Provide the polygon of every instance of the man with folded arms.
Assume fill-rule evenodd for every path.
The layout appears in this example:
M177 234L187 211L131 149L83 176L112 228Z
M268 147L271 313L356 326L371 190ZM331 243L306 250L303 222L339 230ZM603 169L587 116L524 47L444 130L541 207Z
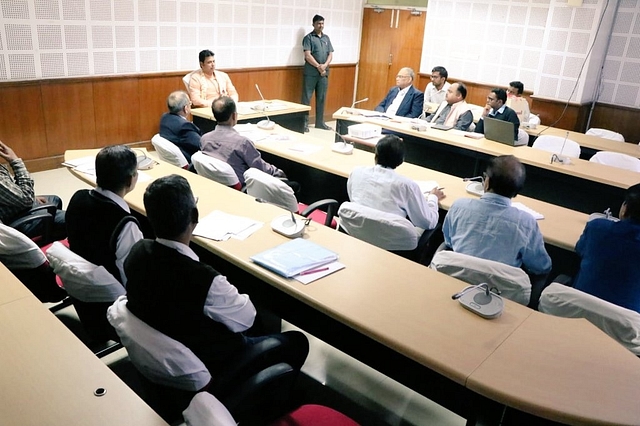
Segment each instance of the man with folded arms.
M520 122L515 111L507 106L506 107L507 95L505 89L493 88L487 97L487 103L480 119L476 125L475 132L484 134L484 118L488 117L499 120L511 122L514 126L514 140L518 140L518 135Z
M411 68L407 67L400 69L396 77L396 86L392 87L386 96L374 110L384 112L391 115L413 118L419 117L422 113L424 98L424 94L415 88L413 85L415 74Z
M434 124L450 126L457 130L461 130L466 131L473 121L473 115L470 109L470 105L466 103L465 99L467 94L466 86L462 83L453 83L447 90L444 100L440 105L435 113L427 118L428 121Z
M307 338L301 332L291 331L258 337L249 337L242 334L253 325L256 314L256 310L248 295L239 293L237 288L210 266L200 261L196 254L189 246L193 231L197 224L199 215L195 198L188 182L183 176L171 175L156 180L149 185L145 192L143 201L148 218L157 237L155 240L140 240L133 248L125 263L125 272L129 278L127 307L133 314L148 325L187 346L207 367L214 379L211 391L216 394L218 380L231 371L240 371L248 377L256 372L243 371L239 363L246 353L269 337L279 340L280 345L261 354L267 366L280 362L285 362L298 371L306 359L309 348Z

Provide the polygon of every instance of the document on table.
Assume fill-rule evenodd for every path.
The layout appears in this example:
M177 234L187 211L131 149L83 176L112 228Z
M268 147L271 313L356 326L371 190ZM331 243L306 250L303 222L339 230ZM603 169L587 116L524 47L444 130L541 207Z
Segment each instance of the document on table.
M225 241L231 238L242 240L247 238L261 227L264 223L248 218L229 214L216 210L201 219L192 234L218 241Z
M234 128L238 133L254 142L262 141L270 137L270 133L267 132L258 128L255 125L248 123L244 124L237 124Z
M416 181L420 188L421 192L425 195L429 194L433 189L438 187L438 183L435 181L432 180L428 181Z
M544 219L544 216L540 213L528 207L521 203L517 202L513 202L512 201L511 206L528 213L532 215L536 220L539 220Z
M250 259L257 264L266 268L286 278L290 278L302 273L324 266L336 261L339 258L337 254L317 244L302 238L297 238L290 241L252 256Z
M288 149L292 151L299 152L305 154L312 154L318 152L323 148L315 145L302 143L297 144L289 147Z
M345 265L336 261L318 268L317 268L303 272L293 277L298 281L305 285L331 274L337 271L345 268Z

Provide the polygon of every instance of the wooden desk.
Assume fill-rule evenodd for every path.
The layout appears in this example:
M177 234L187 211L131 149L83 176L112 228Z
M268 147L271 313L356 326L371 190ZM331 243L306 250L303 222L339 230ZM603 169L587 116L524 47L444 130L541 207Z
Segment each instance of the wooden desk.
M531 136L536 138L542 135L549 135L558 136L564 138L569 131L568 138L575 141L581 146L582 150L581 158L588 159L597 151L609 151L621 153L635 157L640 159L640 146L636 143L621 142L585 134L585 133L570 131L563 129L538 125L536 129L523 129Z
M360 150L354 150L353 155L343 155L332 152L330 147L326 142L307 135L301 135L279 128L274 133L289 135L289 140L264 140L256 142L258 149L263 152L332 174L340 177L339 189L322 181L314 183L325 188L323 193L316 195L323 189L314 187L310 192L317 198L303 201L311 202L323 197L336 198L341 202L347 199L340 199L340 191L346 191L346 180L355 167L374 165L374 154ZM545 219L538 221L546 243L572 252L584 228L588 218L586 214L520 195L513 200L520 202L544 215ZM396 170L401 174L417 181L435 180L440 186L445 188L446 197L440 203L441 208L448 210L455 200L465 197L477 197L466 191L466 184L461 178L413 164L404 163ZM307 146L317 147L317 151L310 155L295 149ZM305 192L307 184L314 185L307 179L301 182ZM290 175L293 180L298 176ZM290 169L284 167L288 174Z
M47 425L57 426L78 425L130 425L167 426L165 422L148 406L101 361L97 358L16 279L4 266L0 264L0 338L2 345L0 352L0 381L2 388L0 395L0 423L8 425L34 426ZM102 397L93 396L96 388L104 388L108 392Z
M267 109L266 113L271 120L286 128L300 133L304 133L304 121L310 110L309 106L281 100L271 100L267 102L267 106L274 105L279 108L272 110ZM254 101L250 102L237 102L238 123L257 123L262 120L266 119L265 112L252 109L253 106L261 107L265 103L262 101ZM192 109L193 122L199 127L203 134L212 130L215 128L216 122L210 107Z
M544 396L533 390L510 400L499 387L475 374L486 365L488 369L501 348L511 343L512 336L520 337L519 330L535 312L507 300L503 316L495 320L484 320L464 309L451 299L451 294L464 287L464 283L320 225L312 224L306 230L305 237L338 253L345 269L306 286L294 280L285 279L250 262L250 256L288 240L269 229L268 222L285 211L270 204L256 203L252 197L172 166L163 163L146 172L153 177L176 173L186 176L199 200L198 206L202 218L215 208L268 223L245 241L217 242L195 237L194 242L211 253L214 267L229 276L231 281L242 289L245 285L252 290L250 294L295 324L468 418L475 418L479 407L490 406L487 397L498 402L497 413L501 412L502 405L520 401L523 409L537 415L574 424L582 424L584 419L607 419L610 413L626 412L638 419L639 404L630 404L628 395L637 395L640 390L640 381L627 382L626 377L636 377L640 369L640 361L620 345L609 341L605 355L611 352L611 359L625 361L618 364L604 363L597 370L583 371L589 360L602 351L597 345L609 338L593 326L584 326L577 335L571 329L565 330L566 321L551 317L531 329L538 345L554 352L550 361L566 365L575 364L556 378L553 370L535 364L535 370L515 368L509 379L522 388L534 373L541 380L556 380L557 386L546 389ZM594 389L602 383L612 383L611 376L620 379L608 388L607 411L600 409L595 392L587 396L574 389L579 385ZM140 184L125 198L134 210L143 211L142 196L145 184ZM548 411L547 400L556 398L569 399L566 406ZM528 353L517 340L513 340L518 354ZM87 154L67 151L64 159ZM574 351L577 339L585 343L581 351ZM558 332L566 339L566 343L558 344ZM577 396L573 402L566 394L575 391ZM469 386L477 382L477 389Z
M341 108L332 116L338 120L338 132L346 134L346 126L351 122L365 122L379 125L384 128L403 135L407 152L405 161L462 177L475 176L482 173L491 158L501 155L515 155L527 168L527 182L522 194L587 213L603 211L607 208L618 209L624 198L624 190L640 181L639 173L594 163L580 159L572 159L572 164L568 165L550 162L551 154L528 146L514 147L483 139L473 139L465 137L462 133L454 130L444 131L433 129L423 132L411 129L411 125L408 121L394 122L345 113L350 108Z

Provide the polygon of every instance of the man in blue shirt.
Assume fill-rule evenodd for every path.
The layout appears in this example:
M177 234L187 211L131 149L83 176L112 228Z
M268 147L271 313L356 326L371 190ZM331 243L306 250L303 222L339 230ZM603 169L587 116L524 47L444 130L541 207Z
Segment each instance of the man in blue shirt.
M574 282L575 288L620 306L640 312L640 267L637 261L640 257L640 183L628 188L619 213L620 222L603 218L595 219L588 222L576 246L576 252L581 258L580 268Z
M443 228L445 242L453 251L518 267L522 267L529 275L540 276L536 281L540 281L551 271L551 260L545 249L543 238L536 221L532 215L511 206L511 199L517 195L523 187L526 177L525 168L515 156L500 156L493 159L486 170L484 182L484 194L480 199L464 198L456 200L445 217Z

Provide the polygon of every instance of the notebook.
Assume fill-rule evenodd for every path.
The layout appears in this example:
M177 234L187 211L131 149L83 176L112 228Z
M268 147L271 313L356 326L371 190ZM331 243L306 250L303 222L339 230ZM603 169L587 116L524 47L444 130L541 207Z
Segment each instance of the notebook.
M449 126L444 124L434 124L430 127L433 129L444 130L444 131L449 130L453 128L453 126Z
M500 120L488 117L484 117L484 135L486 139L512 146L517 146L524 145L517 140L514 140L514 125L512 122Z
M287 278L292 277L301 273L335 261L339 258L337 254L319 245L307 240L300 238L295 239L262 252L250 257L253 262Z

